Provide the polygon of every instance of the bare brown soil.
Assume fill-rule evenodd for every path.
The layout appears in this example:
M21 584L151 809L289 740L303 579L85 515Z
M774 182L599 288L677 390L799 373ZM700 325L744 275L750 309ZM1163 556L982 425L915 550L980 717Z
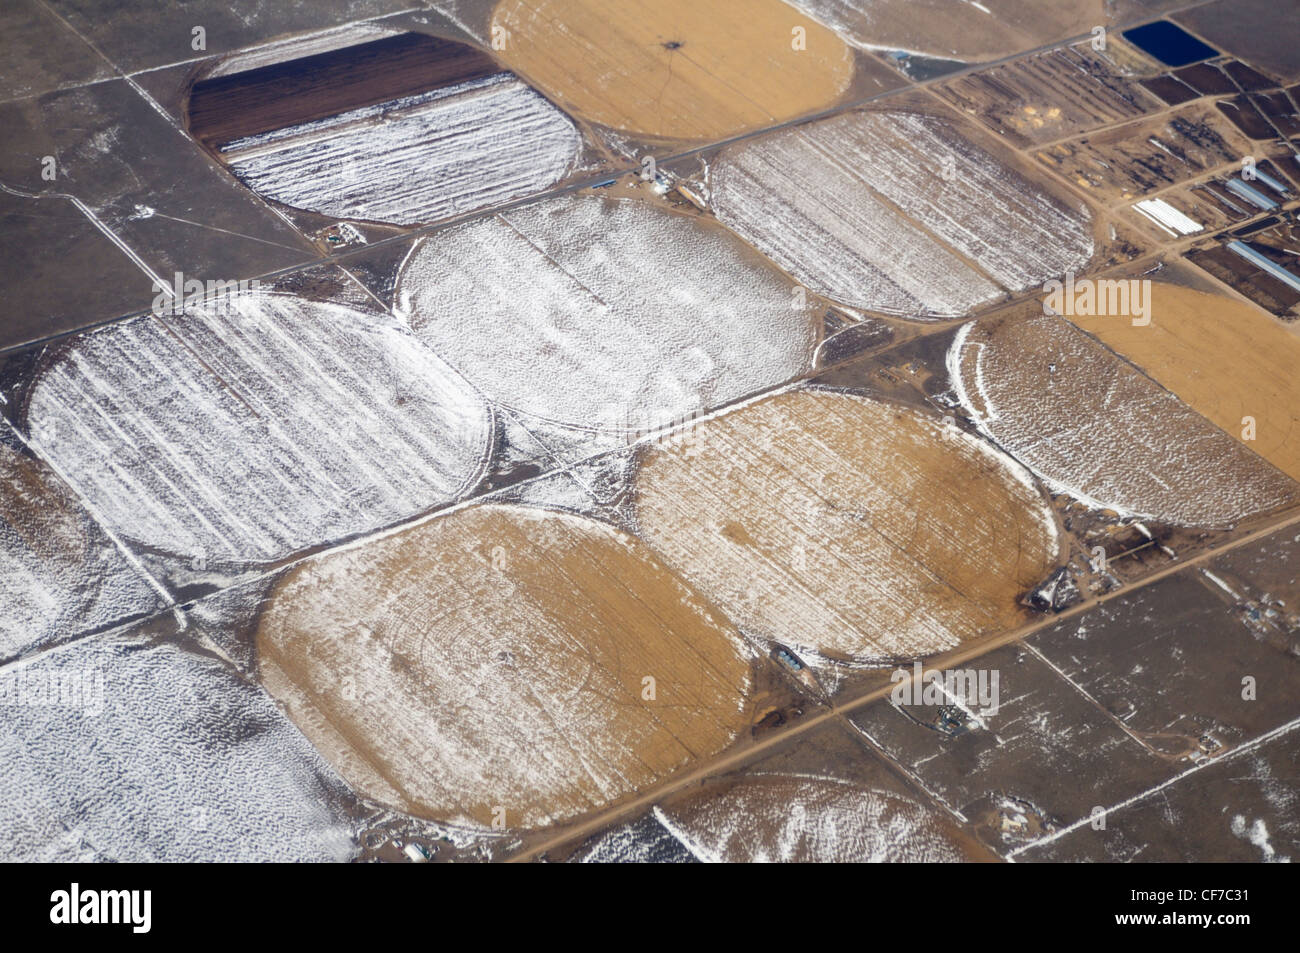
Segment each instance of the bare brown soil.
M1075 317L1073 322L1128 359L1206 418L1293 478L1300 479L1300 376L1300 338L1254 307L1234 299L1164 283L1153 283L1152 319L1149 326L1133 326L1131 322L1111 317ZM1255 439L1243 440L1243 417L1255 418Z
M189 129L194 136L209 146L221 145L237 139L328 117L351 110L501 72L491 58L470 46L422 34L410 33L233 74L201 80L193 87L188 105Z

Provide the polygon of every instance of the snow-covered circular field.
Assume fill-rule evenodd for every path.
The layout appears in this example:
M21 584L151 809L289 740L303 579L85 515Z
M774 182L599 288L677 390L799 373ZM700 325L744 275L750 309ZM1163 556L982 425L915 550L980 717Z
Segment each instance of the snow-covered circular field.
M656 426L784 382L807 369L819 335L809 311L797 310L793 286L725 228L638 201L587 195L550 200L440 232L421 241L406 259L398 282L395 308L423 341L495 401L551 422L616 430Z
M4 432L0 432L0 592L4 603L0 613L0 659L12 657L45 643L105 628L115 622L153 610L157 595L77 504L72 495L45 468L8 446Z
M1090 213L1065 203L997 157L959 136L945 120L915 112L867 112L857 110L734 145L723 152L711 171L711 202L719 218L813 290L853 307L916 318L957 317L1009 290L1022 290L1086 264L1093 254Z
M1055 567L1059 546L1056 522L1039 489L1020 466L963 432L913 410L851 395L793 390L746 406L658 442L647 450L636 483L636 519L647 542L748 633L838 657L877 662L928 655L989 632L1013 627L1022 616L1016 600Z
M65 476L111 530L129 540L176 556L215 562L276 560L308 546L372 529L452 500L477 483L486 465L493 431L492 413L471 387L406 330L389 319L280 294L245 294L166 318L146 316L82 336L41 367L29 399L27 418L31 444Z
M967 859L961 846L954 841L942 816L906 797L831 778L758 774L730 782L716 782L655 812L657 819L701 861L728 863L808 863L957 862Z
M89 638L6 668L0 677L4 716L0 728L0 855L10 861L187 862L222 860L250 862L345 861L357 851L351 826L341 808L347 789L264 693L219 661L186 651L179 643L124 635Z
M591 520L539 510L491 505L462 509L401 532L303 563L279 582L260 621L257 643L262 681L327 759L363 794L418 816L476 827L531 828L577 816L645 788L683 766L722 750L747 724L752 662L738 634L633 537Z
M412 225L436 221L502 203L545 189L562 179L575 164L582 149L582 138L570 119L512 74L502 73L423 94L231 143L230 166L238 178L259 194L284 204L338 218Z
M961 328L948 355L949 374L965 407L985 434L1043 478L1054 491L1070 495L1091 507L1182 526L1225 527L1294 500L1294 483L1146 376L1059 316L1042 314L1036 306L1023 314L972 323ZM1131 323L1128 317L1110 317L1106 321Z

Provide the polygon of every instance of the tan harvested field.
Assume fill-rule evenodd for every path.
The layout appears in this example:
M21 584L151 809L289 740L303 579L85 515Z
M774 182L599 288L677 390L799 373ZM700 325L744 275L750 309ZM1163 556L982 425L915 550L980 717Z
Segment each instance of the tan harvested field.
M1135 327L1129 321L1103 317L1075 317L1074 323L1135 364L1201 414L1294 479L1300 475L1300 339L1253 306L1237 300L1165 283L1152 283L1152 319L1149 326ZM1255 419L1255 439L1243 440L1243 417Z
M626 0L503 0L493 15L493 29L505 30L505 49L498 54L505 63L575 115L610 128L657 139L687 140L721 138L830 107L848 88L854 73L853 52L836 34L779 0L663 0L655 4ZM806 49L793 49L794 28L805 30Z
M1054 489L1096 508L1181 526L1222 528L1295 501L1297 487L1286 476L1246 449L1174 396L1060 317L1047 315L1037 302L961 328L947 358L950 375L963 403L983 433L1041 476ZM1132 325L1128 315L1096 320Z
M361 794L415 815L484 829L500 818L510 828L530 828L575 817L656 783L674 770L724 749L750 721L751 659L734 629L634 539L607 526L568 515L515 507L479 506L301 565L278 583L260 623L257 644L262 681L321 752ZM645 698L647 677L654 679L652 699Z
M647 449L636 485L637 522L646 540L741 627L755 636L840 658L879 662L927 655L1024 620L1017 599L1045 577L1057 563L1058 541L1055 521L1039 490L1019 467L960 430L912 410L846 394L798 390L771 397L706 422Z

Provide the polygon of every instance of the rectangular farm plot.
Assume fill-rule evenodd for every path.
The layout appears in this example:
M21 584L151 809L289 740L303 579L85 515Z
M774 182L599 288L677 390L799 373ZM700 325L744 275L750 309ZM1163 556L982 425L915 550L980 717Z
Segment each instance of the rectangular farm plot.
M1293 281L1278 274L1285 271L1277 260L1284 254L1281 250L1256 239L1247 242L1233 242L1228 245L1217 245L1193 251L1186 256L1189 260L1259 306L1282 320L1290 322L1300 315L1300 291L1292 286Z
M356 20L401 12L413 7L409 0L313 0L308 4L278 4L254 8L253 13L239 8L225 0L151 0L144 15L139 5L113 4L115 15L106 15L106 5L99 0L57 0L50 4L82 36L95 45L117 68L130 72L157 67L196 55L190 47L193 26L205 26L206 54L213 55L255 45L300 32L321 31Z
M76 313L59 315L59 331L70 325L84 326L149 307L157 292L152 286L153 274L169 281L176 271L205 280L240 280L308 262L316 256L314 250L289 225L212 164L202 151L123 79L55 92L35 100L0 105L0 125L7 133L0 145L0 175L5 182L33 195L49 197L24 200L29 214L44 215L46 205L74 208L71 195L96 217L98 223L121 241L114 250L135 263L134 276L122 275L136 303L133 307L122 307L123 292L111 286L104 292L92 283L98 275L81 275L69 267L59 279L81 290L81 303ZM42 158L57 155L57 177L52 183L41 179ZM52 292L49 297L61 302L69 295Z
M1286 527L1260 541L1219 554L1207 564L1204 575L1224 596L1233 600L1233 612L1258 640L1287 653L1293 659L1300 648L1300 532L1291 527Z
M1035 635L1027 641L1076 689L1089 695L1153 750L1180 760L1195 761L1252 739L1300 716L1300 661L1279 645L1269 645L1248 628L1222 580L1193 569L1157 582Z
M135 263L67 199L36 200L0 192L0 258L7 264L0 280L0 304L6 311L0 334L0 348L16 348L100 321L132 313L149 303L151 292L150 281Z
M1217 555L1209 564L1210 571L1226 582L1238 598L1245 621L1258 634L1274 631L1264 637L1271 641L1283 640L1282 645L1290 645L1300 630L1300 530L1288 526L1257 542Z
M968 818L985 842L1002 852L1089 816L1094 807L1111 805L1141 793L1175 774L1174 768L1130 736L1115 718L1072 687L1032 651L1008 646L970 661L962 668L998 674L998 710L982 714L973 706L918 704L895 706L888 698L852 715L851 720L873 744L898 763L944 804Z
M1276 2L1272 0L1220 0L1176 15L1175 20L1219 47L1247 59L1258 67L1288 82L1300 79L1300 45L1295 41L1300 34L1300 10L1293 4Z
M1102 831L1087 823L1016 855L1019 862L1144 862L1197 863L1289 862L1300 858L1300 823L1296 823L1300 801L1300 726L1293 722L1243 751L1192 769L1171 784L1108 813Z
M0 15L0 100L41 94L62 86L104 80L112 75L111 67L77 34L45 11L39 0L11 0Z

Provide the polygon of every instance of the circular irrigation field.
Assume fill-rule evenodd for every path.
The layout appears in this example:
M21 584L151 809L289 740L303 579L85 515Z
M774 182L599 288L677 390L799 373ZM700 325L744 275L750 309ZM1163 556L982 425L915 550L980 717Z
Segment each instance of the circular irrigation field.
M636 486L637 520L647 541L742 628L758 636L843 658L877 662L925 655L951 648L964 640L1014 625L1024 614L1017 601L1056 565L1059 546L1056 522L1040 491L1018 466L969 435L915 411L852 395L793 390L743 407L652 446L645 455Z
M737 633L633 538L600 523L541 510L491 505L467 508L403 532L303 564L278 582L260 624L257 641L263 683L312 741L358 791L383 803L423 817L481 828L500 822L511 828L531 828L577 816L645 788L688 763L721 751L747 724L752 661Z
M39 370L26 407L32 445L62 473L111 529L123 537L174 555L221 561L274 561L302 548L372 529L453 500L477 483L487 465L494 431L493 412L465 381L393 319L283 294L239 294L166 317L148 315L81 336L53 354Z
M1152 380L1059 316L1043 314L1036 303L1029 308L964 326L955 338L948 357L949 373L962 401L985 434L1043 478L1053 488L1093 508L1182 526L1225 527L1294 499L1294 483ZM1136 327L1155 343L1159 337L1151 327ZM1109 317L1106 321L1132 324L1127 317Z
M720 138L827 108L848 88L855 69L851 50L835 33L779 0L663 0L652 5L630 0L504 0L493 13L493 33L505 41L499 55L505 64L551 95L569 112L605 126L657 139L691 140ZM797 49L795 30L803 29L804 49Z
M418 337L496 403L546 421L585 428L650 429L790 380L808 368L820 332L809 311L792 308L794 286L727 228L636 200L577 195L541 202L443 231L416 244L402 266L395 297L397 311Z
M726 863L956 862L965 859L965 849L952 834L950 826L937 812L903 796L832 778L758 774L735 781L717 781L657 811L660 821L700 859Z

